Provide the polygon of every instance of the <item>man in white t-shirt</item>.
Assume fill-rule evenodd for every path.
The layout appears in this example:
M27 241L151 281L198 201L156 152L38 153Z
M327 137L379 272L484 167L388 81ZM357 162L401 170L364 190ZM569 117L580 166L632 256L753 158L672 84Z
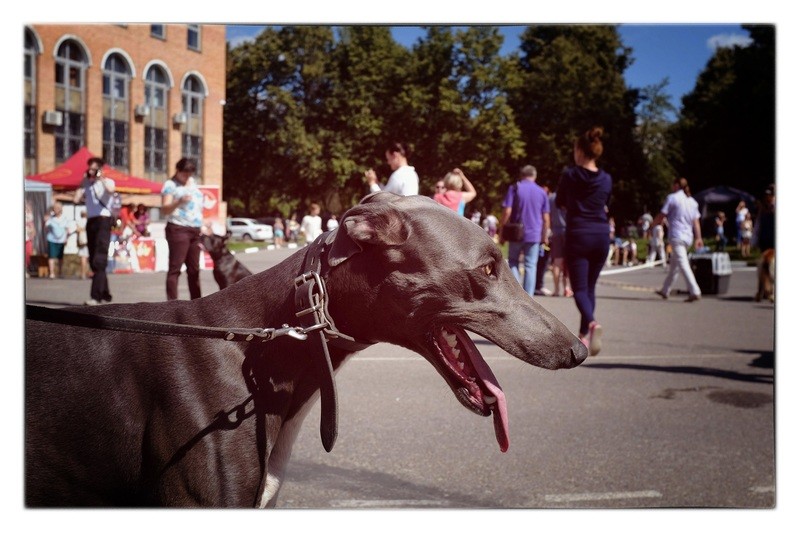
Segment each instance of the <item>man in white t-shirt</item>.
M414 168L408 165L408 153L406 148L402 143L395 142L388 147L385 153L386 160L393 172L390 177L385 186L381 186L377 181L377 176L374 170L370 169L365 172L365 178L370 188L370 191L374 193L382 190L404 196L419 195L419 178Z
M689 296L687 302L699 301L701 297L701 290L697 283L688 259L688 249L693 243L696 249L703 247L700 224L700 215L697 202L690 196L688 181L684 178L677 178L673 184L673 193L668 195L664 205L652 224L659 225L667 218L669 242L672 250L668 273L661 290L655 292L665 300L669 297L672 286L676 280L679 272L683 274L689 289Z
M313 202L310 206L309 214L303 217L300 226L300 231L304 234L307 245L308 244L312 243L318 236L322 234L322 220L319 215L320 211L320 206Z

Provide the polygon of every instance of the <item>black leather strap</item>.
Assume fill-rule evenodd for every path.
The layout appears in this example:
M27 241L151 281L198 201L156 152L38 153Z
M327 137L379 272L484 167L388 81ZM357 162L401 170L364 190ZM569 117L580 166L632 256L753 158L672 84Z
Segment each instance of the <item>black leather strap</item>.
M325 334L324 327L332 327L326 316L325 307L327 303L324 282L320 275L325 247L325 233L310 244L303 262L303 270L296 280L295 301L296 315L302 327L324 326L309 335L309 340L315 347L310 351L319 360L313 365L316 370L319 383L321 408L320 417L320 435L324 449L329 452L333 449L338 433L338 405L332 364Z

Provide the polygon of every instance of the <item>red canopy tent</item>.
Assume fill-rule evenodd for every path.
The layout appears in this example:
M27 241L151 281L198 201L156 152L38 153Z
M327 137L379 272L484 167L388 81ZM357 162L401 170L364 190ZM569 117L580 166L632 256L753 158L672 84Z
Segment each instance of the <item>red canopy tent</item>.
M78 188L88 167L87 161L94 156L86 147L82 148L63 163L51 171L40 174L27 176L26 179L48 183L52 185L54 191L74 190ZM115 182L116 191L120 193L137 194L159 194L163 184L132 176L105 165L102 172Z

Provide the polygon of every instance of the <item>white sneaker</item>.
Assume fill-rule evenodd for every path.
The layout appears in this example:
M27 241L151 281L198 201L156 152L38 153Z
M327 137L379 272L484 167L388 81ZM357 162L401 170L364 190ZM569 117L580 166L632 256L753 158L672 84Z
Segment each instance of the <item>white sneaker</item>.
M91 306L99 305L101 303L96 300L92 299L90 299L86 301L85 300L84 305Z

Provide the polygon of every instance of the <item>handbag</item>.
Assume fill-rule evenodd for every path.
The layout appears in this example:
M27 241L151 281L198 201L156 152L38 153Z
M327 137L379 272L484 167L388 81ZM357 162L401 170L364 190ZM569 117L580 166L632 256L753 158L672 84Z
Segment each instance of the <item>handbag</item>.
M523 240L525 231L524 224L519 219L520 214L518 207L518 184L515 184L513 188L514 192L514 199L512 209L512 217L516 216L517 220L513 222L510 221L503 225L501 235L505 241L514 242L519 242Z

